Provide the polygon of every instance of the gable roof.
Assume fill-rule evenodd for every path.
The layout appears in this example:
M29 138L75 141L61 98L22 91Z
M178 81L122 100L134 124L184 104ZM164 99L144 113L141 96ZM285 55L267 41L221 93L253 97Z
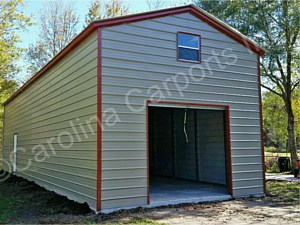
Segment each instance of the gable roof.
M129 23L171 15L183 13L190 13L201 20L207 23L216 29L225 34L236 41L241 44L255 53L259 55L265 54L266 50L262 47L235 29L231 27L207 12L200 8L192 4L190 5L177 7L164 9L160 10L141 13L118 17L104 19L93 22L86 28L71 42L38 72L20 88L9 98L2 104L5 106L24 90L28 87L40 77L53 66L68 53L75 48L85 39L92 33L99 28L114 26L122 24Z

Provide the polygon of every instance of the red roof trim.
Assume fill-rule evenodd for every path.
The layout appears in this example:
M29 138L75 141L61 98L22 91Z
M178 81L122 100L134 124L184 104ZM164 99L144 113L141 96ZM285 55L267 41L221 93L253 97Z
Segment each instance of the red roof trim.
M251 50L259 55L263 55L265 52L261 49L256 46L252 43L250 42L242 36L237 34L230 30L228 28L221 24L194 8L192 8L191 11L192 14L198 18L202 20L221 32L225 34L236 41L243 45L247 48Z
M106 19L99 21L94 22L95 26L99 26L104 27L114 26L126 23L130 23L144 20L157 18L165 16L177 14L182 13L188 12L193 8L190 6L181 6L181 7L165 9L156 11L153 11L142 13L131 15Z
M41 75L47 71L53 66L61 59L67 54L75 48L86 38L99 27L103 27L114 26L126 23L130 23L144 20L182 13L189 12L198 18L202 20L221 32L243 45L247 48L259 55L263 55L265 53L263 49L257 46L247 39L242 35L235 32L231 30L223 24L200 11L194 6L188 5L189 6L184 6L143 13L114 18L106 19L100 21L96 21L90 25L83 31L68 45L57 55L45 66L27 82L19 89L7 100L5 101L3 105L6 105L41 76Z

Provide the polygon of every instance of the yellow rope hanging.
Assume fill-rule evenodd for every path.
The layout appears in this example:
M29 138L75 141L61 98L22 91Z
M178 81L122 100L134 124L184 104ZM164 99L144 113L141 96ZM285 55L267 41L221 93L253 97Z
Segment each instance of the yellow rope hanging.
M187 113L187 109L185 109L184 120L184 132L186 140L186 143L190 142L189 141L188 136L186 130L186 121Z

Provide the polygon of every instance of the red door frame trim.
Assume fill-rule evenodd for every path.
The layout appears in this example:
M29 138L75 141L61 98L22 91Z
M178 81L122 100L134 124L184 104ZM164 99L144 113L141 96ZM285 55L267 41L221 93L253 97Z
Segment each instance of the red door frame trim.
M232 172L232 168L231 151L231 141L230 124L230 108L227 104L225 107L225 112L226 122L225 120L226 128L226 136L227 154L227 161L228 179L228 187L230 195L233 196Z
M149 206L150 202L150 167L149 169L150 163L150 154L149 131L149 111L148 109L149 103L152 101L148 100L147 99L146 106L146 143L147 153L146 151L147 159L147 203Z
M228 190L230 195L233 196L232 174L231 147L230 126L230 109L229 105L215 104L203 104L199 103L181 102L161 101L159 102L155 101L147 100L146 105L146 132L147 154L147 200L149 205L150 203L150 172L149 163L150 159L149 132L149 114L148 107L149 109L149 104L154 103L152 104L171 105L193 106L214 107L220 107L224 108L225 112L226 119L225 123L226 127L226 135L227 155L227 159L228 163L227 164L228 186Z
M96 211L100 211L101 209L101 194L102 166L102 29L98 27L97 32L98 43L97 62L97 194Z
M264 146L264 137L263 122L262 105L261 85L261 80L260 63L260 55L257 55L257 59L258 75L258 80L259 98L259 103L260 119L260 123L261 141L261 147L262 163L263 181L264 182L263 184L264 194L266 194L266 185L265 168L265 163Z

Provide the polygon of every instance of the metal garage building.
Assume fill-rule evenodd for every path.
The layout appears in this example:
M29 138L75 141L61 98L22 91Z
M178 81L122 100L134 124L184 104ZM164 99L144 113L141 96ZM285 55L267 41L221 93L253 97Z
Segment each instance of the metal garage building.
M87 202L93 210L99 211L138 206L151 206L222 199L239 196L260 195L265 194L259 61L265 50L246 37L206 12L194 6L190 5L157 11L97 21L92 24L10 98L5 103L4 147L2 156L10 162L14 173L78 202Z

